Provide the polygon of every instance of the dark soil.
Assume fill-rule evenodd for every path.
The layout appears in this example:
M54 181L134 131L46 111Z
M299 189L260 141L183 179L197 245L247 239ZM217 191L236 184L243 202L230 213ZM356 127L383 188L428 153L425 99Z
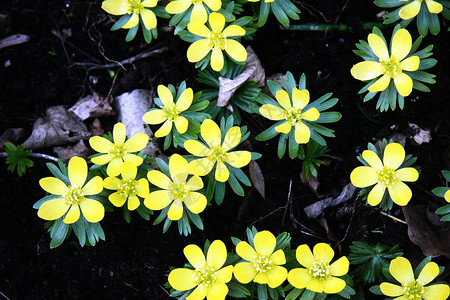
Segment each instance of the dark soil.
M337 207L327 209L323 215L335 238L330 240L330 236L317 221L306 217L302 208L318 200L314 193L300 182L301 162L287 158L279 160L276 155L276 140L259 143L253 137L269 125L269 121L246 115L244 119L252 133L250 140L254 151L264 155L258 162L263 171L266 183L266 200L262 199L255 189L246 189L246 197L237 197L228 189L223 205L211 205L202 214L205 231L194 228L190 237L179 236L175 223L165 235L160 225L154 226L133 213L130 225L125 222L119 210L106 216L101 223L106 235L106 241L101 241L94 247L80 247L74 235L56 249L49 249L50 238L32 205L45 194L37 183L41 177L50 175L43 160L35 160L35 165L21 178L8 172L4 165L0 169L0 295L12 299L166 299L169 293L164 287L170 266L182 266L185 261L182 251L190 242L201 246L205 240L221 239L232 250L231 235L243 239L246 227L254 226L259 230L267 229L276 234L286 231L291 234L293 247L305 243L328 242L335 248L338 240L342 250L338 255L348 255L351 242L355 240L373 243L380 242L392 246L398 243L415 265L424 257L419 247L409 241L406 226L380 214L379 209L368 207L357 197ZM337 196L348 182L351 170L359 164L355 157L371 142L390 136L394 125L402 132L408 133L408 122L430 129L433 137L431 143L415 146L407 141L406 152L418 157L416 165L422 167L418 183L412 185L413 195L410 205L425 204L435 208L443 203L429 194L431 189L445 184L440 175L441 170L450 168L450 115L449 111L450 77L446 75L450 66L450 33L443 28L438 36L426 36L421 48L434 43L433 57L438 59L438 64L430 71L438 76L429 93L414 92L406 99L405 109L381 114L375 110L375 100L363 104L357 92L364 85L351 77L349 68L360 60L352 51L357 40L366 40L369 31L360 29L363 22L380 22L376 15L381 11L371 1L341 0L315 1L309 0L296 4L301 10L301 20L293 23L319 22L342 23L351 26L349 31L310 32L281 30L274 17L270 15L268 24L256 33L254 40L244 43L251 45L260 58L267 75L291 71L297 80L303 72L307 77L307 86L313 99L331 91L340 100L335 109L343 113L342 121L328 126L335 130L335 138L327 140L331 157L328 166L321 167L319 173L319 193L325 196ZM100 9L101 1L31 1L8 0L0 2L0 13L9 16L0 26L0 38L19 33L30 35L31 40L27 43L0 50L0 133L9 128L24 128L30 131L34 120L43 115L47 107L55 105L73 105L80 97L96 92L106 96L110 91L113 96L138 88L152 89L159 84L178 84L184 80L196 91L203 88L195 79L197 70L186 59L187 44L169 32L160 30L158 39L147 45L139 34L133 42L125 43L125 31L111 32L112 18ZM136 61L124 69L113 69L120 72L114 84L106 68L90 69L93 64L104 64L129 58L149 49L165 47L169 49L162 54ZM391 215L404 219L400 207L394 206ZM363 115L358 105L378 122L372 122ZM408 27L414 37L418 36L414 23ZM436 260L441 265L448 265L448 260L441 257ZM103 119L104 124L113 124L115 119ZM390 37L391 28L383 32ZM52 154L50 149L43 149L45 153ZM165 26L169 22L158 20ZM290 181L292 185L289 199Z

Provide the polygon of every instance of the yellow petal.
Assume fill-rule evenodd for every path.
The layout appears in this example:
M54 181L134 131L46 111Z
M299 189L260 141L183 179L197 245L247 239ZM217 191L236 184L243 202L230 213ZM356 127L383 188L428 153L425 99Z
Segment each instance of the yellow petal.
M122 28L127 29L133 28L134 27L139 24L139 15L134 13L133 13L131 17L128 22L124 25L123 24Z
M289 95L285 90L279 90L278 92L277 90L276 97L277 101L285 110L289 110L292 107Z
M80 209L78 204L73 204L69 210L65 218L64 218L63 222L67 224L72 224L79 220L80 214Z
M193 91L191 88L187 88L187 89L183 91L179 98L177 99L176 106L177 109L182 112L186 110L191 106L193 99Z
M394 297L396 297L404 294L403 289L401 286L386 282L384 282L380 284L380 288L382 293L387 296Z
M410 189L406 184L401 181L398 181L395 183L390 187L388 187L388 190L389 194L393 201L395 203L398 205L403 206L407 205L410 200L412 196L412 193Z
M39 183L42 188L46 191L52 194L57 195L61 195L65 193L67 189L68 188L64 182L57 178L53 177L47 177L40 179Z
M192 2L189 0L177 0L175 1L171 1L171 2L167 4L166 9L167 12L171 14L177 14L181 13L185 11L191 6Z
M214 167L214 163L210 160L208 158L204 158L200 159L194 160L188 163L188 173L200 176L205 176L210 173L213 167Z
M38 211L38 216L43 219L46 220L54 220L58 219L64 215L70 207L70 205L66 204L64 200L61 198L57 199L55 199L44 202L40 207Z
M276 126L275 129L277 132L284 133L286 134L290 132L292 128L292 123L290 120L285 122L280 125Z
M248 261L252 261L254 258L256 254L256 252L253 247L250 246L247 242L243 241L242 241L238 243L236 247L236 252L239 256Z
M182 156L178 154L174 154L170 157L169 162L169 167L170 175L174 183L180 183L184 182L187 178L188 174L187 172L188 164L187 160L182 157Z
M144 200L144 205L148 208L152 210L161 210L169 205L172 201L171 197L170 197L168 192L165 190L159 190L157 191L151 192Z
M207 299L221 300L225 300L227 294L229 290L226 284L224 283L215 283L211 285L211 286L207 291Z
M346 285L345 281L342 279L334 277L329 277L323 281L323 288L325 293L328 294L333 294L338 293L344 289Z
M128 210L131 211L135 210L136 209L140 206L140 202L137 196L135 195L129 195L127 203Z
M206 26L204 23L196 22L190 22L187 27L190 32L196 35L203 37L207 37L211 31ZM204 39L205 43L207 43L207 41L208 40ZM198 59L200 60L206 55L206 53L202 58ZM208 50L209 52L209 48L208 46Z
M428 286L424 293L424 299L429 300L447 300L450 294L450 287L446 284L436 284L434 285Z
M212 11L216 11L220 9L222 4L221 0L203 0L203 1Z
M217 30L218 33L221 33L224 28L225 22L225 18L222 14L214 12L212 12L209 16L209 23L211 27L212 31Z
M171 132L172 128L172 121L168 120L166 120L160 128L155 132L155 136L158 137L164 137L168 135Z
M195 176L195 175L191 177L186 184L186 188L190 191L195 191L203 188L203 182L199 176Z
M435 279L439 274L439 266L435 263L434 262L430 262L426 264L420 273L418 277L418 281L419 280L424 284L422 285L426 285Z
M172 181L164 174L161 172L156 170L152 170L147 173L147 177L150 183L151 183L162 189L168 189L168 188Z
M257 273L254 279L252 280L255 282L261 284L267 284L268 282L268 278L266 274L264 273Z
M447 190L445 194L444 195L444 199L448 202L450 203L450 190Z
M109 163L107 167L107 173L109 177L115 177L119 175L120 173L120 168L123 162L124 161L120 158L113 158Z
M175 199L172 203L168 212L168 218L173 221L177 221L180 219L181 219L183 212L183 206L182 202L178 199Z
M216 180L221 182L225 182L228 180L229 176L229 171L225 164L222 162L217 162L215 174L215 178Z
M293 106L298 109L302 109L309 103L310 99L310 95L308 90L304 89L305 90L300 90L296 88L294 88L292 92L292 98Z
M222 33L228 38L234 36L241 36L245 35L246 31L241 26L235 25L231 25L224 29ZM231 40L227 40L228 43ZM226 45L229 46L229 45L230 44Z
M126 1L120 0L107 0L102 2L102 9L109 13L109 14L116 15L123 15L127 13L128 11L128 5Z
M191 22L205 24L208 18L208 15L206 10L202 3L196 4L198 3L194 3L194 6L191 12L190 21Z
M171 271L168 277L168 280L170 284L175 290L182 291L189 290L196 286L197 284L195 283L194 276L194 270L192 270L184 268L178 268Z
M100 193L103 189L103 181L101 177L100 176L96 176L90 180L89 181L82 189L82 191L84 194L85 195L95 195Z
M276 243L276 239L274 235L271 232L267 231L260 231L255 235L254 239L255 251L263 255L267 255L270 256L275 248Z
M224 59L222 51L219 47L215 46L214 46L212 50L211 59L211 67L213 70L218 72L218 71L222 70L224 63Z
M129 179L133 180L136 178L137 172L137 167L133 164L130 162L123 162L121 166L121 174L123 179L125 180L129 180Z
M341 276L346 275L349 269L349 260L344 256L343 256L337 260L330 265L330 275L335 276Z
M120 183L121 185L121 181L119 178L115 177L107 177L103 182L103 187L110 190L118 190Z
M400 61L408 55L411 49L412 45L412 39L410 33L405 29L399 29L395 34L392 41L392 55L394 56Z
M399 170L396 171L396 175L397 175L399 180L409 182L414 182L418 180L419 175L418 171L415 168L409 167L405 168L403 168Z
M268 284L270 288L276 288L282 284L286 279L288 274L286 268L279 266L274 266L268 273L267 271Z
M311 267L315 261L314 255L312 253L308 245L307 244L303 244L299 246L298 246L296 250L296 258L299 263L303 266L307 268Z
M383 161L384 165L390 168L395 170L403 163L405 156L405 151L402 145L398 143L389 143L385 148L383 156Z
M94 136L89 139L89 143L92 148L96 151L100 153L107 153L108 151L108 149L112 143L108 140L105 138L98 136Z
M306 287L310 281L311 281L315 278L311 276L311 275L306 269L302 268L296 268L289 271L288 276L287 278L289 283L293 286L298 289L302 289Z
M371 150L364 150L362 154L363 159L368 163L370 167L376 170L379 170L383 168L383 164L380 159L380 158L377 153Z
M130 162L131 163L135 166L137 167L141 165L143 162L143 158L134 154L133 154L128 153L123 156L123 160L126 162Z
M227 39L227 46L225 49L226 52L230 57L239 62L244 62L247 58L247 52L244 46L237 41L232 39Z
M310 281L309 281L306 287L306 289L310 290L317 293L322 293L324 288L323 285L323 281L322 281L317 278L314 278Z
M79 204L79 205L83 214L83 215L88 222L94 223L98 222L102 220L105 212L104 207L100 202L92 199L86 198Z
M278 265L283 265L286 263L286 259L284 251L281 249L280 249L276 251L268 258L272 261L273 264Z
M149 7L151 8L156 6L158 1L159 0L144 0L140 3L145 7Z
M421 5L421 1L420 0L416 0L404 6L400 9L399 14L400 18L406 20L410 19L414 17L419 13Z
M376 183L377 183L377 175L375 169L365 166L361 166L356 168L352 171L350 175L351 183L355 186L359 188L364 188L372 185Z
M323 243L319 243L315 245L313 249L313 253L316 260L320 260L324 262L328 262L329 263L332 259L334 255L334 251L333 250L328 244Z
M381 201L383 197L385 192L385 187L381 184L379 183L375 185L369 193L367 201L371 206L375 206L379 204Z
M165 86L163 85L158 85L157 90L158 95L161 101L165 107L174 105L173 96L172 92Z
M370 86L369 86L368 90L371 92L376 92L383 91L387 88L389 84L391 79L390 75L386 74L385 74L382 76ZM401 72L400 74L402 74Z
M301 118L310 121L316 121L320 116L320 112L314 107L310 109L303 113L301 113Z
M202 213L205 208L207 204L207 200L205 196L203 194L196 192L192 192L188 194L184 200L184 202L186 206L192 213L197 214Z
M361 80L363 81L370 80L377 77L382 74L382 67L380 63L379 62L371 61L365 61L358 63L352 67L350 72L355 79Z
M112 155L108 154L103 154L105 155L101 155L91 158L92 163L99 165L103 165L109 163L112 159L113 158Z
M234 151L229 153L228 153L227 157L226 162L236 168L241 168L245 166L250 163L251 159L251 153L248 151Z
M113 128L113 139L116 144L124 143L126 136L126 129L124 124L119 122L120 123L116 123Z
M227 151L237 146L241 139L241 131L239 127L237 126L233 126L226 134L222 145L222 149L225 151Z
M155 13L149 9L143 9L140 11L140 15L146 29L149 30L156 28L157 24L157 19Z
M149 136L147 134L143 133L138 133L129 138L125 143L127 146L127 151L130 152L137 152L143 150L147 144L149 140Z
M430 13L438 14L439 13L443 10L443 5L435 1L431 0L425 0L425 2Z
M128 198L124 195L118 192L115 192L108 196L109 201L115 206L118 207L122 207L126 201L127 199Z
M420 60L418 56L411 56L402 61L399 65L400 68L405 71L414 71L418 70L420 64Z
M189 244L184 248L183 252L185 256L188 260L191 265L195 268L202 267L205 265L206 260L203 252L197 245L193 244Z
M227 283L230 281L231 281L233 273L233 266L231 265L228 266L221 269L216 272L216 283Z
M414 280L414 276L412 268L410 262L405 258L401 257L397 257L391 261L389 268L389 270L391 274L398 282L402 283L409 282L413 280Z
M396 88L400 95L404 96L405 97L409 96L412 91L413 87L413 81L410 76L409 76L404 73L400 73L394 77L394 81Z
M257 273L255 269L251 263L247 262L241 262L243 263L239 263L233 268L233 273L236 279L240 282L244 284L248 283L254 279Z
M184 144L185 149L191 154L197 156L202 157L207 156L210 150L202 143L196 140L187 140Z
M221 132L219 126L213 121L209 119L207 119L202 123L201 128L201 135L208 145L209 147L213 147L220 144L221 142Z
M264 104L266 105L262 105L259 110L260 114L267 118L271 120L280 120L284 119L284 113L283 115L284 110L277 106L270 104Z
M136 194L141 197L144 198L149 194L149 184L147 180L148 179L142 178L137 181L136 190Z
M297 122L296 124L295 122L295 141L299 144L306 144L310 139L310 131L309 127L305 124L301 122Z
M175 121L175 126L177 130L180 134L184 134L187 131L189 123L187 119L185 117L181 116L177 116L174 121Z
M215 270L217 270L221 268L224 264L226 260L227 256L227 250L225 245L222 241L218 240L214 240L211 244L208 250L206 260L213 268Z
M83 158L75 156L70 159L68 166L68 173L70 182L72 186L77 187L82 187L86 181L88 170L86 161Z
M198 285L194 290L189 296L187 296L186 300L203 300L207 296L208 290L204 285Z
M375 34L372 33L368 35L368 42L370 47L374 53L378 58L382 60L387 61L389 60L389 55L387 47L385 43L382 38Z

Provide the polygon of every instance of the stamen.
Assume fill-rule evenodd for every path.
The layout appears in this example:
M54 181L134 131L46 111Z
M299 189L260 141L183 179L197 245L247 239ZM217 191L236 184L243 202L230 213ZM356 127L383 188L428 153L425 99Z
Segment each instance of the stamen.
M118 187L118 191L120 194L120 195L128 197L128 196L135 195L136 193L136 189L137 181L136 181L132 179L122 179L120 184Z
M402 284L404 296L405 297L412 300L418 300L423 299L424 293L426 288L422 282L418 280L414 280L410 282L405 282Z
M322 280L329 277L330 275L330 267L328 262L325 262L320 260L316 260L311 267L308 268L308 272L314 277L318 278Z
M199 286L204 286L207 288L211 287L212 284L216 281L217 277L217 275L214 269L206 262L205 261L205 265L200 267L196 268L193 274L195 284Z
M108 151L109 154L113 156L113 158L121 158L126 154L128 153L127 148L128 148L126 144L124 143L111 143L108 147L107 151Z
M227 159L228 153L222 149L221 145L217 145L215 146L210 148L210 152L207 157L210 160L214 163L219 162L225 162Z
M81 188L79 187L68 186L66 191L62 196L63 200L64 200L66 205L77 204L78 204L85 199L84 194Z
M224 33L220 33L216 30L213 30L207 35L208 47L212 48L215 46L216 46L222 50L224 50L226 47L227 49L227 40L226 35L222 34Z
M174 104L172 104L162 107L162 112L164 117L168 119L169 121L173 122L180 112L176 107Z
M291 121L293 127L298 121L302 120L301 119L301 114L302 110L294 107L291 108L291 109L283 111L283 116L286 120Z
M258 273L265 273L271 270L274 266L268 255L263 255L259 253L256 253L252 262L252 264L255 269Z
M184 201L188 194L189 195L191 193L186 186L186 182L185 181L181 183L176 183L172 182L169 184L169 188L167 189L169 193L171 200L173 200L177 199L181 201Z
M393 55L391 55L390 59L387 61L380 60L380 61L382 68L382 73L384 74L388 74L392 78L396 77L397 75L398 74L402 72L402 70L399 65L399 60Z
M382 184L385 188L391 188L393 184L397 182L399 177L398 174L396 174L395 170L390 168L384 165L383 169L379 170L376 171L378 183Z

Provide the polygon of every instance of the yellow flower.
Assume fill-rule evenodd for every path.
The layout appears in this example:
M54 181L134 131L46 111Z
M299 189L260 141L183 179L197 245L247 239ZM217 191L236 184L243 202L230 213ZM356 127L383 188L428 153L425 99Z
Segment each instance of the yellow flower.
M425 2L429 12L432 13L436 14L440 13L443 9L443 8L442 4L432 0L414 0L414 1L402 7L399 12L399 15L402 19L407 20L412 18L418 15L419 12L423 1ZM403 1L408 1L406 0L400 0Z
M227 258L227 252L225 244L221 240L216 240L210 244L206 257L198 246L191 244L184 248L184 254L195 270L184 268L178 268L171 271L168 278L169 283L175 290L184 291L189 290L196 287L192 293L185 299L190 300L200 300L205 298L209 299L220 300L225 299L228 292L228 288L226 284L231 280L233 267L232 265L222 268Z
M276 244L276 238L270 231L260 231L254 237L254 244L255 248L251 247L247 242L241 241L236 247L236 253L248 262L243 262L236 264L233 271L234 275L239 282L246 284L252 281L261 284L267 284L271 288L275 288L281 285L286 280L287 274L286 268L282 267L286 262L285 254L282 249L280 249L274 252Z
M128 205L127 206L130 211L137 209L140 205L140 201L137 196L144 198L149 194L149 186L148 181L144 178L138 179L140 180L135 180L137 173L137 167L133 164L129 162L124 162L121 166L121 175L122 179L115 177L107 177L104 181L103 185L106 189L113 190L117 190L117 192L112 193L108 198L113 205L117 207L122 207L127 200Z
M417 180L419 175L415 168L409 167L399 169L405 158L405 151L402 145L395 143L390 143L385 148L382 162L379 157L374 151L368 150L363 151L362 157L370 166L361 166L354 169L350 176L352 184L359 188L363 188L375 185L370 192L368 196L368 203L373 206L378 205L382 199L386 189L387 189L393 202L401 206L407 205L412 196L411 189L402 181L413 182Z
M89 141L91 147L96 151L100 153L104 153L106 154L94 157L91 160L94 164L103 165L108 163L107 172L108 176L113 177L120 175L120 168L123 162L124 161L128 161L137 166L141 165L143 161L143 158L131 153L141 151L147 145L149 138L145 133L137 133L126 141L125 142L126 134L126 129L123 123L116 123L113 129L113 136L114 144L105 138L98 136L91 137Z
M147 177L150 182L163 190L151 192L144 200L144 205L151 210L160 210L170 205L168 216L170 220L178 220L182 217L183 211L183 202L193 214L198 214L205 209L207 202L206 197L202 194L194 191L199 190L203 188L203 183L200 177L194 175L186 182L188 175L188 162L181 155L175 154L170 157L169 164L169 168L171 179L161 172L156 170L149 171Z
M308 245L304 244L299 246L296 251L296 259L304 268L296 268L291 270L288 275L288 280L290 284L299 289L305 288L314 292L319 293L324 292L328 294L333 294L338 293L344 289L346 285L345 280L333 276L342 276L348 273L349 267L349 262L345 255L330 265L330 263L334 256L334 250L327 244L323 243L319 243L314 246L312 253Z
M259 111L265 117L271 120L285 120L287 121L274 128L276 131L285 134L289 133L294 126L295 129L295 139L298 144L306 144L310 139L310 130L307 125L302 122L302 120L313 121L317 120L320 116L320 112L315 108L311 108L304 112L302 112L303 108L309 103L310 99L309 90L301 90L294 88L292 92L292 106L291 104L291 100L288 93L284 90L279 90L276 94L276 98L281 107L270 104L262 105Z
M444 199L448 202L450 203L450 190L448 190L444 195Z
M251 153L248 151L239 151L227 152L238 145L241 139L241 131L239 127L235 126L229 129L225 136L223 143L221 144L222 137L220 128L214 121L207 119L201 124L201 136L206 142L209 148L202 143L196 140L189 140L184 143L184 146L187 151L195 156L204 157L204 158L194 160L189 163L189 171L198 176L204 176L210 173L215 164L216 166L215 177L216 181L225 182L229 179L229 171L225 163L226 163L236 168L241 168L247 165L251 160Z
M140 17L146 29L150 30L157 27L157 21L156 16L153 11L145 8L151 8L156 6L158 1L156 0L143 0L145 1L137 0L107 0L102 2L102 9L109 13L113 15L126 15L124 14L132 15L128 22L121 28L127 29L135 27L139 22L139 17Z
M384 91L389 85L391 79L393 79L396 88L400 95L406 97L411 93L413 86L413 79L402 71L414 71L418 70L420 64L420 60L418 56L412 56L404 59L410 52L412 45L412 37L406 29L400 29L394 34L392 42L391 53L390 57L385 43L382 38L375 34L371 33L368 37L368 42L371 49L375 55L379 58L379 62L373 61L367 61L361 62L352 67L351 72L352 76L357 79L362 81L371 80L381 75L383 75L367 89L371 92L375 92Z
M98 201L85 197L86 196L99 194L103 189L103 182L100 176L94 177L85 184L88 173L87 163L83 158L74 156L70 160L68 166L68 174L70 185L66 185L62 180L54 177L48 177L42 178L39 182L40 186L46 191L52 194L61 196L62 197L44 202L40 207L38 211L38 216L45 220L54 220L58 219L68 212L63 221L64 223L69 224L75 223L80 217L80 208L84 217L88 222L95 223L103 219L104 215L104 206Z
M174 103L173 96L169 89L163 85L159 85L157 89L158 95L164 105L159 109L153 109L143 115L143 120L147 123L152 125L157 124L164 123L155 133L155 137L162 137L167 136L171 131L174 122L177 130L181 135L186 132L188 128L188 120L184 117L180 115L180 113L187 110L191 105L193 100L193 92L191 88L185 89L178 99L176 104Z
M241 27L237 25L231 25L224 29L225 25L225 17L219 13L212 12L209 16L209 23L211 30L205 25L199 22L192 22L188 24L188 29L191 33L204 38L197 41L190 45L187 52L187 57L190 62L197 62L201 60L211 51L211 66L213 70L218 71L222 70L224 63L224 59L222 51L225 51L230 57L239 62L244 62L247 57L247 51L239 42L231 38L245 35L245 30Z
M169 2L166 7L166 11L172 14L179 14L186 11L193 5L193 9L192 9L190 18L190 22L198 22L203 24L207 22L208 14L205 8L204 3L211 11L216 11L220 9L222 4L221 0L177 0Z
M427 286L426 285L436 278L439 274L439 268L437 264L433 262L430 262L426 264L416 280L410 263L406 258L399 257L392 260L389 267L389 270L391 274L402 286L386 282L381 283L380 288L382 293L390 297L397 297L398 300L408 300L412 299L417 300L423 299L428 300L447 300L450 294L450 287L446 284L438 284Z

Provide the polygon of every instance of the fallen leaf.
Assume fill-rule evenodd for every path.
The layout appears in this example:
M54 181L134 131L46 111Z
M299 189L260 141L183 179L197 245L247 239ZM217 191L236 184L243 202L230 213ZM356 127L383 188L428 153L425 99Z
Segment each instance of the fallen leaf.
M28 134L27 130L23 128L8 128L10 129L6 129L0 137L0 149L4 148L4 143L9 142L10 142L16 145L20 144Z
M325 229L327 236L328 239L337 243L337 247L340 254L342 252L342 248L339 242L339 241L334 233L329 227L327 223L327 221L325 217L321 216L322 217L317 218L318 223Z
M105 133L104 129L103 128L99 119L94 119L94 120L90 126L89 125L89 129L92 135L95 136L95 135L99 136L103 136Z
M29 41L30 41L30 37L28 35L22 34L16 34L12 35L0 40L0 50L4 48L8 47L25 43Z
M110 116L115 115L115 111L112 108L109 103L109 97L105 98L96 93L93 94L95 95L91 95L81 98L68 110L74 113L77 117L83 121L90 118L96 118L106 116Z
M264 200L265 198L265 183L263 174L261 169L259 165L256 161L251 161L249 165L249 173L251 181L253 185L260 194L261 195Z
M64 163L68 163L68 162L73 156L77 156L85 158L89 158L88 157L90 153L90 149L88 148L83 140L81 140L76 144L63 147L62 146L54 147L53 150L57 155Z
M323 198L324 195L318 192L318 188L320 184L317 177L312 175L312 174L309 175L309 179L307 180L303 173L304 172L300 172L300 177L301 181L304 185L308 185L309 189L315 194L317 198Z
M429 130L425 130L421 128L417 125L412 123L408 123L409 128L411 129L413 133L414 134L410 136L410 139L413 144L420 145L423 143L429 143L431 140L431 131Z

